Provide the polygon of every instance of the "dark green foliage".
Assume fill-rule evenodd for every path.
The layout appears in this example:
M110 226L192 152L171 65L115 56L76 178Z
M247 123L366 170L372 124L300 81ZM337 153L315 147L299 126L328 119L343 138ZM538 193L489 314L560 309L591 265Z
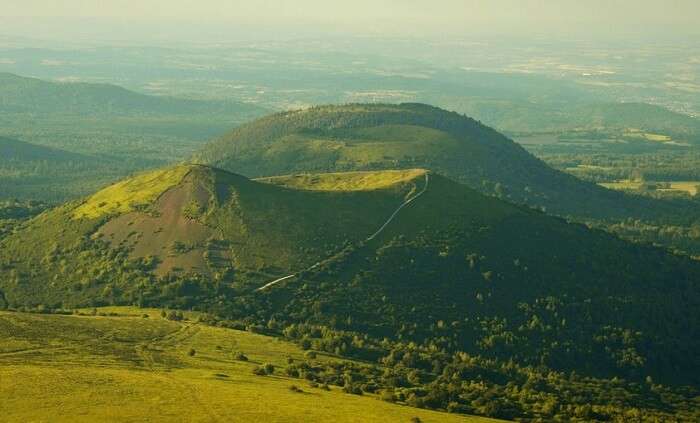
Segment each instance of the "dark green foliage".
M363 364L335 361L319 363L299 362L289 365L286 369L287 376L309 380L316 384L341 386L345 393L379 392L380 399L412 406L458 413L475 414L505 419L535 419L568 421L576 418L591 421L626 421L635 416L644 421L665 421L673 415L682 421L693 421L700 417L694 398L699 392L694 388L670 388L649 381L639 382L616 378L607 379L583 376L575 372L556 372L544 366L521 366L510 360L495 360L458 351L450 353L432 343L419 344L375 339L359 333L340 332L320 327L292 325L285 332L321 332L324 339L351 337L364 340L364 347L382 354L377 364ZM356 351L349 354L356 358L365 357Z
M166 318L169 320L176 321L180 321L184 320L184 316L182 312L181 311L171 310L172 311L168 312Z
M262 367L266 375L270 375L274 374L275 370L275 366L273 364L269 363L265 363Z
M247 361L249 360L247 356L241 352L237 352L233 354L233 358L236 360L241 361Z

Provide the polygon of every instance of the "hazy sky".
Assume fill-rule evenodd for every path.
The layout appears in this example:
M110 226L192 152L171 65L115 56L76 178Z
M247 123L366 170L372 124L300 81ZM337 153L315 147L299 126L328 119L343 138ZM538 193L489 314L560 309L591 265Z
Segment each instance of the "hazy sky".
M56 36L81 31L72 24L65 24L66 20L53 18L96 18L127 24L142 25L146 22L159 22L158 31L162 32L171 24L170 30L185 23L243 25L263 28L278 27L323 31L330 28L355 33L393 33L420 35L442 33L497 33L505 35L532 33L609 35L631 33L663 33L675 36L698 34L700 26L700 0L410 0L108 0L0 0L2 5L0 33L42 34L53 31Z

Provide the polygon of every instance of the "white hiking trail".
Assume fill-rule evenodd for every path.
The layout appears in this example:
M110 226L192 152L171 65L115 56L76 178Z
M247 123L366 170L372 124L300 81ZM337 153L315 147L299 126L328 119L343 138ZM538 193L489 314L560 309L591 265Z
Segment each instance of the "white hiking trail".
M365 240L370 241L380 234L392 221L400 211L406 206L412 202L426 192L428 188L429 182L429 175L427 171L425 174L425 184L422 190L414 196L407 200L398 207L384 224L372 235Z
M364 241L366 242L371 241L383 232L386 228L394 219L402 209L421 196L427 191L429 183L429 174L426 170L425 177L425 184L422 190L404 202L398 207L381 227L373 234ZM268 283L259 288L255 291L262 291L286 280L296 277L298 273L297 273L279 278ZM318 262L303 271L312 270L320 265L322 263Z

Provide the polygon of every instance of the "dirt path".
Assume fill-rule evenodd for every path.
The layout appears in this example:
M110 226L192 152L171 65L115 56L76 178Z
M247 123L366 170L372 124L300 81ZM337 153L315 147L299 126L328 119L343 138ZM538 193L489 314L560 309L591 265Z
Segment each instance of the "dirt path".
M407 200L398 207L389 218L376 232L366 239L366 242L372 240L382 233L398 214L402 209L418 198L426 192L428 188L429 184L429 173L425 172L425 184L422 190L418 193Z
M373 234L364 241L368 242L374 239L382 233L399 213L402 209L424 194L427 190L429 185L429 173L425 172L425 184L422 190L405 201L398 207L381 227ZM292 279L298 275L298 273L288 275L274 280L256 289L256 291L262 291L286 280ZM320 263L316 263L303 271L308 271L312 270L320 265Z

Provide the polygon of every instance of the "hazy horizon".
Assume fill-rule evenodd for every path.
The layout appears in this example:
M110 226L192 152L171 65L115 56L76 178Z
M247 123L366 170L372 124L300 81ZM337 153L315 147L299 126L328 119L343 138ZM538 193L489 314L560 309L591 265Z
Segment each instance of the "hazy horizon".
M483 35L507 37L532 36L547 36L562 38L606 39L640 37L647 39L684 39L700 33L700 3L691 0L659 1L614 1L592 0L584 2L568 0L498 0L489 2L449 0L427 1L404 0L327 2L318 0L299 0L292 3L279 0L247 1L202 0L193 8L191 2L158 0L145 1L119 0L98 3L84 0L66 0L58 3L47 0L27 0L22 2L4 6L4 17L0 17L0 35L51 39L64 41L107 40L153 41L184 40L195 42L228 41L235 38L268 38L325 34L434 37Z

